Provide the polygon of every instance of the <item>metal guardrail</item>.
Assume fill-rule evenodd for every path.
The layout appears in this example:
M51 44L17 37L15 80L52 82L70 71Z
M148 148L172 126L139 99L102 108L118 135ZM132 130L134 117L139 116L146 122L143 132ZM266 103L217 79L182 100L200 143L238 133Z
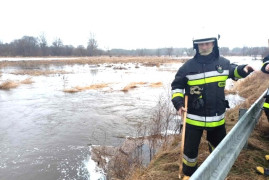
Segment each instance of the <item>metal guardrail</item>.
M222 141L207 158L196 171L191 177L190 180L224 180L229 172L234 163L241 151L244 146L247 142L249 137L255 126L261 114L264 100L265 91L238 121L237 123L226 136Z

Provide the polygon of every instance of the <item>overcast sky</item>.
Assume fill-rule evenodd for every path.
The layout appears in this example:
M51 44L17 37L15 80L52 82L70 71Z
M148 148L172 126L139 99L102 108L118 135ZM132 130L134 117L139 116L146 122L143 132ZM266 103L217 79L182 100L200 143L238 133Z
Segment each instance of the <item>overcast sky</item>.
M4 43L9 43L15 39L19 39L24 35L37 37L41 34L44 33L50 45L55 38L60 38L65 45L82 45L86 46L91 33L94 34L100 48L105 49L121 48L126 49L149 48L174 47L192 47L192 38L198 36L201 29L206 29L214 35L221 34L219 42L220 47L268 46L269 30L269 19L268 0L257 0L253 1L239 0L130 0L0 0L0 40Z

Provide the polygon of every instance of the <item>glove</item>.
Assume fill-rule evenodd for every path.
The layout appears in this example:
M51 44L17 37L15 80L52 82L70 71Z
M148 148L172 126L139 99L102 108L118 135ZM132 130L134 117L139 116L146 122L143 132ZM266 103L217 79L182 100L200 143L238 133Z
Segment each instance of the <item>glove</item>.
M250 66L248 65L238 65L237 67L238 73L241 77L245 78L246 77L252 72L255 70Z
M252 66L246 65L243 69L244 72L248 75L255 70L251 67Z

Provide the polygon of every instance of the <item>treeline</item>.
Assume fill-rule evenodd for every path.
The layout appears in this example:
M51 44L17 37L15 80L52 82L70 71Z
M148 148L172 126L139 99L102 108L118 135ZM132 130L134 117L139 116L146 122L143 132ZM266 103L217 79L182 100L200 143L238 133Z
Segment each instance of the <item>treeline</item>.
M75 47L71 45L64 45L61 39L57 38L49 45L44 35L40 35L39 37L24 36L20 39L16 39L10 43L2 43L0 40L0 56L22 56L26 57L37 56L100 56L104 55L111 56L174 56L178 57L183 56L193 56L196 52L191 48L175 48L171 47L154 49L137 49L133 50L117 49L109 49L105 50L98 48L98 44L96 40L92 34L89 39L86 48L82 45ZM250 47L236 48L230 49L227 47L221 47L220 50L221 55L228 56L254 56L252 57L261 56L269 55L269 51L268 47Z

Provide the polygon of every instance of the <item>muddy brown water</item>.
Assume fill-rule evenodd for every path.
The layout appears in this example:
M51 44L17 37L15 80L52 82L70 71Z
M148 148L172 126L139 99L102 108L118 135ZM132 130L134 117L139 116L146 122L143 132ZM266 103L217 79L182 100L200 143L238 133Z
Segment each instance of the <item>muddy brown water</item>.
M38 179L42 180L53 179L94 179L89 168L89 163L90 151L89 144L98 145L109 145L116 146L121 144L126 136L135 136L136 132L136 126L139 122L149 120L152 110L156 105L160 94L167 91L171 83L180 64L166 64L159 67L147 67L140 65L138 69L136 64L129 63L127 64L80 65L76 65L37 67L35 69L47 71L45 70L64 71L68 73L64 74L55 74L36 76L11 74L24 69L17 67L8 67L1 69L0 83L10 80L19 82L30 77L34 82L31 84L21 84L16 88L8 90L0 90L0 180L23 180ZM88 90L75 93L66 93L62 90L73 88L77 86L84 87L96 84L108 84L107 88ZM120 91L131 82L144 82L137 87L126 92ZM163 82L163 87L150 87L150 83L155 83L157 82ZM241 58L234 58L235 61Z
M20 179L24 180L35 179L91 179L86 164L90 154L88 145L111 145L116 146L122 143L125 136L134 136L136 126L139 122L148 120L152 109L156 104L160 92L164 91L166 85L174 78L174 72L180 65L165 65L161 67L148 67L140 66L138 69L135 64L125 64L109 66L105 64L100 66L90 65L80 65L57 67L58 66L38 67L39 70L65 70L68 74L53 74L44 76L16 75L11 73L23 70L17 67L10 67L1 69L0 83L7 80L20 81L31 77L33 84L21 84L16 88L8 90L0 90L0 179ZM66 93L62 90L77 87L75 86L84 87L94 84L101 84L108 83L107 87L100 89L87 90L75 93ZM132 82L146 82L137 87L126 92L120 91L127 85ZM155 83L162 82L165 87L150 87L150 83ZM122 65L123 68L114 68Z

